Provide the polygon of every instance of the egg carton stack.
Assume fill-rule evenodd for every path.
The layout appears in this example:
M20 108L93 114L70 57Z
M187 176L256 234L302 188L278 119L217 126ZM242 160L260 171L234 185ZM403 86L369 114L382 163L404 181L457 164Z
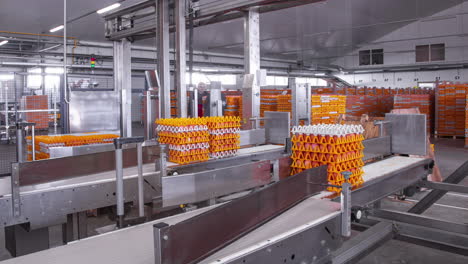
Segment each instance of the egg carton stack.
M156 121L157 126L156 130L158 134L159 143L169 145L169 156L168 154L169 161L179 164L186 164L201 161L205 161L209 159L209 133L206 118L174 118L172 119L160 119Z
M313 124L326 123L330 124L335 122L339 115L346 113L346 96L340 95L312 95L311 98L311 119Z
M347 171L352 173L348 181L353 187L359 187L363 182L363 168L364 164L362 159L364 156L363 152L364 148L362 141L364 140L363 134L364 130L361 125L347 125L325 124L305 126L295 126L292 130L292 155L291 176L308 169L318 167L324 165L328 165L328 182L332 185L340 186L346 181L342 173ZM328 187L329 191L340 193L341 189L337 187Z
M50 157L50 148L59 147L67 147L88 145L103 144L108 144L113 143L114 138L119 136L115 134L105 134L93 133L84 135L83 134L65 135L39 136L35 136L35 156L36 160L49 159ZM27 145L27 160L32 162L32 136L26 137Z
M224 158L229 157L236 156L240 147L240 117L224 116L222 117L210 117L206 118L209 133L210 157L216 159Z

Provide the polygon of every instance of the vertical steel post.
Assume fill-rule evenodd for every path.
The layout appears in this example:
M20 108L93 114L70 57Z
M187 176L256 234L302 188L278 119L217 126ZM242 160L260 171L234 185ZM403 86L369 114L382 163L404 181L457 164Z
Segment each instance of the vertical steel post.
M156 36L157 46L157 56L158 70L160 77L160 94L159 101L161 105L161 118L171 118L170 91L170 66L169 57L170 53L169 48L169 0L156 0L157 24Z
M63 32L63 74L64 98L66 103L68 104L69 102L67 96L68 87L67 86L67 0L64 0L63 19L63 27L64 25ZM62 133L67 133L69 128L68 126L63 130L67 131ZM68 111L66 117L68 121Z
M127 39L123 39L119 41L114 41L114 84L116 91L119 95L120 103L120 133L121 137L132 137L131 112L131 44Z
M167 234L166 234L169 228L168 224L161 222L163 223L158 223L154 225L153 224L154 238L154 244L155 264L163 264L164 260L164 242L168 240L169 238Z
M31 129L31 134L32 150L32 161L35 161L36 160L35 147L35 127L33 124L31 127L32 131Z
M123 176L123 154L122 145L116 141L114 139L115 149L115 153L116 175L116 190L117 218L117 227L119 228L123 228L124 224L123 225L124 219L124 209Z
M139 215L140 217L144 217L144 187L143 170L143 166L142 147L142 143L137 143L137 151L138 171L138 201Z
M198 117L198 89L195 87L193 87L192 96L192 102L191 117L195 118Z
M19 160L18 163L13 163L12 165L11 178L11 191L12 199L11 197L12 203L12 208L13 212L12 212L14 217L19 217L21 214L21 199L20 195L19 174Z
M5 102L4 100L5 106L5 123L7 134L7 138L8 136L9 119L8 116L9 116L8 109L8 86L5 86ZM0 90L2 87L2 85L0 81ZM16 94L16 91L15 92ZM16 106L15 107L16 109Z
M244 122L243 129L252 129L252 123L250 122L251 118L260 117L260 87L257 75L260 69L260 36L259 13L257 8L250 8L244 17L244 64L245 74L250 74L254 76L254 78L252 86L243 89L243 116Z
M193 82L193 60L194 51L193 47L194 25L194 16L195 18L194 11L195 13L194 6L194 2L196 1L190 1L189 18L189 73L189 82L190 86L192 89L192 98L190 113L191 117L198 117L198 91L196 87Z
M23 127L21 124L17 123L16 128L16 132L17 150L17 162L19 163L24 162L23 148Z
M162 191L162 178L166 176L167 176L167 156L166 151L167 145L160 145L160 154L159 165L158 163L159 168L158 168L160 172L156 180L157 189L160 191Z
M306 93L306 120L305 125L312 125L312 93L310 84L306 83L305 85Z
M347 237L351 236L351 186L348 182L344 182L342 186L341 201L341 205L342 219L341 223L342 236Z
M186 20L185 16L186 12L186 7L185 0L175 1L175 5L176 43L176 75L177 101L177 116L183 118L187 117L187 100L186 77Z
M345 171L341 173L346 181L342 184L341 201L341 214L342 212L341 218L342 216L341 223L341 230L342 236L346 237L350 237L351 235L351 185L348 181L352 173L348 171Z
M145 140L150 140L154 138L154 124L155 120L161 118L161 105L159 102L160 83L158 74L156 70L152 70L150 71L145 71L146 80L148 88L146 92L146 120L144 121L145 129ZM158 105L155 107L156 100L158 100Z
M295 78L289 78L288 84L292 92L292 96L291 100L292 106L292 125L296 126L300 125L300 120L305 120L305 124L308 125L311 123L311 89L309 84L297 84Z

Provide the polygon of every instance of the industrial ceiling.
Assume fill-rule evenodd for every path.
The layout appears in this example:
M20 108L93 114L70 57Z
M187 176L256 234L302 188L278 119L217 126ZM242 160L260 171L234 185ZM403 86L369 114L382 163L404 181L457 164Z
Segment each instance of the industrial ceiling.
M465 2L464 0L327 0L321 2L268 13L261 15L261 49L262 55L270 57L280 57L308 61L328 61L336 57L344 55L397 29L414 22ZM63 0L55 0L32 1L27 0L1 0L0 7L0 30L35 33L49 33L49 29L63 23ZM195 50L242 54L243 48L243 24L241 19L202 27L195 30L194 45ZM82 40L105 41L103 20L96 12L71 23L68 27L68 34ZM116 0L81 0L79 1L68 1L68 17L71 19L96 10L116 2ZM140 1L136 0L125 0L122 5L127 5ZM137 44L144 45L152 45L153 40L147 40ZM201 2L217 2L211 0ZM62 31L55 34L61 35Z

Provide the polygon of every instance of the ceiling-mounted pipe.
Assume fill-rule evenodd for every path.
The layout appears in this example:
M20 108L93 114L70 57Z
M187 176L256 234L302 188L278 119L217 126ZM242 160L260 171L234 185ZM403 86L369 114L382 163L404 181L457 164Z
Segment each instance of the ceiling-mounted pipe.
M30 33L22 32L3 31L0 31L0 33L5 34L21 35L36 36L50 37L59 38L63 38L64 36L53 35L43 34ZM75 37L66 37L69 39L78 39Z
M59 47L63 45L64 44L57 44L55 45L54 45L50 47L45 48L38 51L38 52L42 52L54 49Z
M228 54L212 52L196 51L194 51L194 55L221 57L228 58L232 58L243 59L243 55ZM113 45L110 43L97 42L80 40L79 42L78 40L78 45L87 46L99 47L106 48L113 48ZM145 46L137 45L132 45L132 50L147 51L156 52L156 48L154 47ZM262 58L262 60L267 61L277 62L292 63L296 63L298 62L294 60L290 60L271 58ZM172 49L170 49L171 54L176 52Z
M61 67L64 65L60 63L52 63L18 62L0 62L0 66L10 66L15 67L13 66L24 67ZM302 72L298 71L297 72L293 70L288 72L284 72L272 70L267 70L268 75L288 76L297 77L314 77L313 73ZM230 70L226 69L218 72L201 72L207 74L242 74L244 69L234 69ZM131 70L140 71L144 71L154 69L154 65L143 66L139 66L133 65ZM66 68L81 69L89 69L89 65L72 65L68 64ZM106 65L102 66L96 67L96 70L111 70L113 69L112 65Z

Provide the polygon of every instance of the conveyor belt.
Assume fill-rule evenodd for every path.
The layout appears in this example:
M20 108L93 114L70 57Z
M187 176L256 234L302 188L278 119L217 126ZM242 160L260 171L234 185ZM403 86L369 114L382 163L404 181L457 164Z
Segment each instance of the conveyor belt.
M24 186L20 188L22 194L37 191L44 191L63 188L67 188L71 186L76 187L83 185L97 184L98 183L115 181L115 171L93 174L81 177L77 177L64 180L56 181L47 183L28 186ZM274 145L265 145L262 146L240 149L238 156L246 155L254 153L260 153L266 151L276 150L285 148L284 146ZM3 196L11 194L11 184L10 177L0 178L0 196ZM124 178L132 178L137 177L137 167L132 167L124 169ZM147 175L150 173L154 173L155 164L145 164L143 167L143 173ZM176 167L178 164L168 162L168 167Z
M154 264L154 257L153 224L163 221L169 224L173 224L206 211L213 207L208 207L191 212L175 216L106 234L93 237L53 249L32 254L5 261L5 264L45 263L52 264L58 263L77 264L87 263L116 264ZM336 204L325 200L318 200L314 198L310 198L292 209L225 248L209 258L204 263L215 261L220 258L228 256L269 239L283 235L292 234L308 223L318 223L337 213ZM373 180L404 168L422 162L423 158L393 157L388 159L364 166L366 180Z
M267 246L273 244L277 241L301 232L302 231L325 221L340 214L340 204L335 202L331 202L327 200L320 200L313 198L309 198L277 217L248 234L244 237L238 240L219 251L214 254L200 263L206 264L209 263L215 264L218 260L228 260L254 249Z
M261 146L251 147L247 148L243 148L238 150L238 155L236 156L250 155L248 154L259 153L266 151L270 151L275 150L284 149L284 146L280 145L263 145ZM174 167L178 165L178 164L171 162L167 162L169 168L170 167Z

